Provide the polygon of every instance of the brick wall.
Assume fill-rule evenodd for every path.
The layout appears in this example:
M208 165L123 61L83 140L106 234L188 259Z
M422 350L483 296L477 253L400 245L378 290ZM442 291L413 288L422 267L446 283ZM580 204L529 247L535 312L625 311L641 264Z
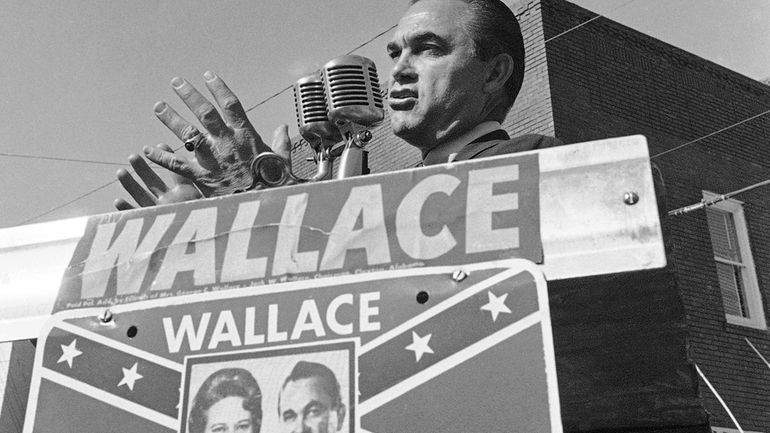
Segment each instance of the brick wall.
M671 209L699 202L702 190L726 193L770 178L770 115L759 118L664 155L654 156L770 109L770 88L715 64L603 18L599 19L546 43L556 136L569 143L623 135L642 134L648 138L653 160L665 178L667 207ZM767 357L770 353L769 332L726 324L705 215L702 210L666 219L672 248L671 261L686 316L690 358L697 363L727 403L745 430L770 431L770 370L746 343L746 337ZM770 226L767 219L770 208L770 189L764 187L738 197L744 204L759 284L765 301L770 295ZM544 31L546 40L596 15L564 1L543 0ZM700 389L712 426L734 427L727 414L702 382Z
M525 74L522 88L511 110L503 123L503 127L513 136L535 133L554 136L554 126L551 105L551 92L549 82L545 46L543 36L541 6L539 1L525 1L516 4L513 9L514 13L519 21L524 39L526 55L526 61Z

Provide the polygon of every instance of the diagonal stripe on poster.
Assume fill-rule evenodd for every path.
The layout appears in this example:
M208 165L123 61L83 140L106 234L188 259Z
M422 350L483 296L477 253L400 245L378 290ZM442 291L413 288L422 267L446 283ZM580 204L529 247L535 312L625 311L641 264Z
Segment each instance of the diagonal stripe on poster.
M531 314L538 311L537 291L529 274L519 273L490 286L487 282L509 274L502 273L479 284L469 288L456 296L460 301L451 298L417 317L418 321L411 326L397 328L398 334L391 333L391 339L369 351L364 345L359 363L362 376L359 386L362 401L399 381L407 379L426 368ZM370 372L382 371L383 365L400 365L399 369L388 375L366 374ZM508 307L503 301L515 291L519 292L515 303Z
M133 346L105 337L102 335L74 325L68 322L57 323L58 328L89 339L96 342L109 346L124 352L147 360L171 370L177 371L181 373L183 370L183 365L170 361L166 358L161 357L149 352L137 349Z
M130 401L170 417L176 418L179 399L178 386L156 386L163 383L172 384L181 382L181 373L137 355L119 350L107 344L103 344L79 335L65 331L57 327L50 332L45 342L43 367L49 371L54 372L122 399Z

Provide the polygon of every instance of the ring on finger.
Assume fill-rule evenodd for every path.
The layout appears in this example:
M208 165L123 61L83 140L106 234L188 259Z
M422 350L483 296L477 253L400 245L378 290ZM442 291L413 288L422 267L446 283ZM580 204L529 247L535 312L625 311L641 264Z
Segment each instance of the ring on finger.
M205 140L205 136L201 132L196 129L194 133L191 137L184 141L184 145L187 150L191 152L197 149L202 141Z

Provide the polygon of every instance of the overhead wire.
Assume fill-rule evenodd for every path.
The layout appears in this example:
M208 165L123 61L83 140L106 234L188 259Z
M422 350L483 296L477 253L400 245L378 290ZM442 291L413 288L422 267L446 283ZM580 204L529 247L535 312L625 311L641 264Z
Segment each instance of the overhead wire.
M36 219L52 213L77 201L101 190L111 185L118 181L116 179L90 190L64 203L55 206L42 213L26 219L16 225L23 225L33 221Z
M398 24L394 24L394 25L372 37L368 40L360 44L346 53L346 55L352 54L359 49L367 45L390 31L395 28ZM293 88L293 85L288 85L270 96L251 107L246 110L246 112L249 112L277 97L289 90Z
M734 196L762 187L770 185L770 180L765 180L716 197L711 199L702 199L698 202L694 204L681 207L666 212L670 216L679 216L697 210L709 207L721 202L729 199ZM698 138L651 156L650 160L670 153L681 149L701 141L705 139L721 133L760 117L770 114L770 109L752 116Z
M9 157L28 159L45 160L72 162L93 164L102 165L124 166L126 163L121 163L106 161L102 161L82 159L61 157L35 155L12 153L0 152L0 156Z
M740 189L708 199L703 199L699 202L695 204L682 207L669 211L668 210L668 215L672 216L676 216L691 212L700 209L712 206L720 202L728 200L734 196L765 186L770 185L770 180L765 180Z
M673 148L660 152L650 157L652 159L659 157L678 150L698 142L705 139L723 132L765 115L770 114L770 109L752 116L710 133L706 135L677 146Z
M116 178L106 183L90 190L76 197L65 202L55 206L42 213L36 215L32 217L26 219L16 224L17 225L23 225L27 223L31 222L38 218L45 216L69 205L79 200L97 192L104 189L118 181ZM180 145L173 149L174 152L180 149L184 145ZM115 164L123 166L126 164ZM75 160L76 163L81 161ZM132 172L134 170L129 170Z
M624 7L637 0L630 0L608 11L603 14L599 14L589 19L584 22L572 27L544 41L547 43L569 33L590 23L615 11Z

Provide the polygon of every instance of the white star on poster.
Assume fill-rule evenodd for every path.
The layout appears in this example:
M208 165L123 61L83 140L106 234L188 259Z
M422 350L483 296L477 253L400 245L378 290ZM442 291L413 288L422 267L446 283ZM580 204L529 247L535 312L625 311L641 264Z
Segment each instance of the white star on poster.
M62 356L58 359L57 364L63 362L67 362L68 366L72 369L73 359L83 353L76 348L76 339L73 339L69 345L60 345L62 350Z
M506 293L499 297L495 295L490 291L488 291L488 303L482 306L480 310L485 310L490 312L494 323L500 313L506 313L510 314L511 310L504 304L508 294Z
M422 356L426 353L434 354L434 352L429 346L428 344L433 334L428 334L424 337L420 337L416 332L412 331L412 336L413 342L409 345L404 348L408 350L415 352L416 362L419 362Z
M135 363L130 369L122 368L123 373L123 377L117 386L126 385L132 391L134 386L137 380L144 377L137 372L138 364L139 363Z

